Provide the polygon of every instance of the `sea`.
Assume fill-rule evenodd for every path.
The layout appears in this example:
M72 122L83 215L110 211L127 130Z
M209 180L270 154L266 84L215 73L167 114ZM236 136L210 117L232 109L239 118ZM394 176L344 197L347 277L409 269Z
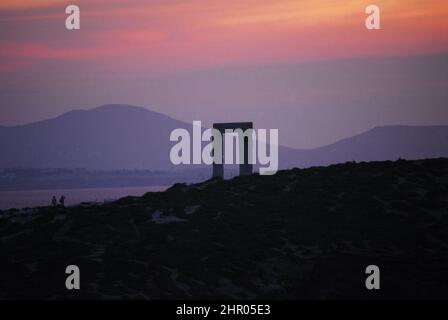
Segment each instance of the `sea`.
M58 200L63 194L65 197L65 202L66 206L74 205L86 202L92 202L101 203L116 200L123 197L130 196L141 196L148 192L157 192L166 190L169 186L147 186L145 187L125 187L103 188L71 189L43 190L8 191L0 191L0 210L3 210L15 208L20 209L28 207L48 206L51 205L52 196L56 196Z

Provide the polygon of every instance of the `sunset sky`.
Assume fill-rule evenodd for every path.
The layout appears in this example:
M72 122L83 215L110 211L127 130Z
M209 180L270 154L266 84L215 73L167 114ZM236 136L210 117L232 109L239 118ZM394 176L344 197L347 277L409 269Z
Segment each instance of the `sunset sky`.
M31 0L1 0L0 8L0 125L14 125L48 118L75 108L87 109L106 103L138 104L186 121L196 118L205 122L235 120L251 120L266 127L278 127L285 132L284 144L299 147L317 146L366 130L375 125L396 124L448 124L447 100L448 2L444 0L376 0L372 2L353 0L166 0L144 1L91 0L87 1ZM81 31L65 30L65 7L70 4L79 5L81 12ZM370 3L381 8L381 30L365 30L365 10Z

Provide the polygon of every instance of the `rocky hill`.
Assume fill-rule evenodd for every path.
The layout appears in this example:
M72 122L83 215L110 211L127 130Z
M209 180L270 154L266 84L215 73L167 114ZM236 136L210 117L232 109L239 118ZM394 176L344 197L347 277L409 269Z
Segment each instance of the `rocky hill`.
M0 298L92 298L159 299L170 298L189 299L200 298L261 299L416 298L448 298L448 158L431 160L359 163L347 163L338 165L281 171L272 177L255 175L227 180L217 179L194 185L176 184L166 192L146 194L142 197L129 197L104 205L83 205L67 208L38 208L0 212ZM81 273L81 291L65 290L65 267L72 264L79 266ZM365 267L372 264L378 265L381 271L381 289L370 291L365 288Z

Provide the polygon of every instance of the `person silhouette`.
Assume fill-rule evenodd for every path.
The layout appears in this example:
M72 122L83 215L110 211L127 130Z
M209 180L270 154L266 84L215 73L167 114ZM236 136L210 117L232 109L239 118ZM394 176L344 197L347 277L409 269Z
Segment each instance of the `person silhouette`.
M65 197L63 194L60 198L59 203L62 207L65 207Z
M57 203L57 200L55 196L53 196L52 199L51 203L53 207L56 207Z

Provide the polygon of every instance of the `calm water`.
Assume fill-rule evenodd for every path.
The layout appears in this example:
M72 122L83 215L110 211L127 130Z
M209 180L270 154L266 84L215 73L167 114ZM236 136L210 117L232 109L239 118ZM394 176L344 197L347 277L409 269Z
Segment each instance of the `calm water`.
M0 210L15 208L19 208L41 206L45 206L50 205L53 195L57 197L58 201L61 194L66 197L65 201L66 205L78 204L82 202L100 202L118 199L127 196L140 196L147 192L162 191L166 190L168 186L150 186L146 187L135 187L113 188L70 189L48 190L11 191L0 191Z

